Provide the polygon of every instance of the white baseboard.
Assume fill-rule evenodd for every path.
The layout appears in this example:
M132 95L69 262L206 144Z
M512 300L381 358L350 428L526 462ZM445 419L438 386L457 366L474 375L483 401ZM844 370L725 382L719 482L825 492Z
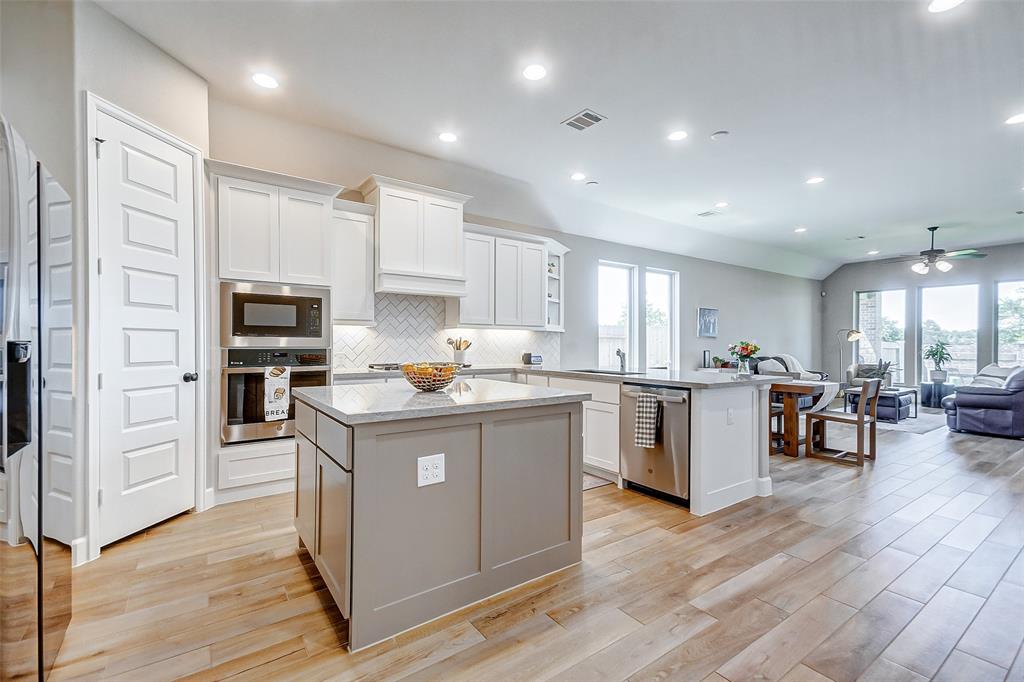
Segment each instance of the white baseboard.
M79 567L99 557L88 556L88 545L87 538L83 536L73 540L70 545L72 562L72 567Z

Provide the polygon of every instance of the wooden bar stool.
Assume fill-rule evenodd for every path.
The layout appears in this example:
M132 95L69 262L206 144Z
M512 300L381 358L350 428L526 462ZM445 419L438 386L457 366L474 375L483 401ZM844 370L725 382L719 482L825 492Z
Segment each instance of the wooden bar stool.
M878 397L881 385L881 379L872 379L863 382L856 414L830 410L806 414L806 457L823 459L850 465L863 466L865 458L875 460L876 456L876 433L877 421L876 417ZM856 429L857 447L856 452L828 448L826 442L827 422L835 422L853 425ZM865 451L865 433L867 429L868 447Z
M770 454L777 454L782 452L784 448L784 409L782 404L772 402L769 407L768 445Z

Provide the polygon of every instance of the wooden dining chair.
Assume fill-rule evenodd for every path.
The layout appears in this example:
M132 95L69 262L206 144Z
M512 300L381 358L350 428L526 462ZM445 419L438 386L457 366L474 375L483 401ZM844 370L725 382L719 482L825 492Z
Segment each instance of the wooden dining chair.
M784 448L784 409L782 404L771 402L769 408L768 448L770 454L777 454L782 452Z
M876 460L877 403L882 381L877 378L863 381L856 413L848 413L835 410L806 413L806 457L824 459L850 465L863 466L865 459ZM828 448L826 443L827 427L828 422L846 423L856 428L857 447L855 453L850 451ZM867 434L868 446L865 451L865 438Z

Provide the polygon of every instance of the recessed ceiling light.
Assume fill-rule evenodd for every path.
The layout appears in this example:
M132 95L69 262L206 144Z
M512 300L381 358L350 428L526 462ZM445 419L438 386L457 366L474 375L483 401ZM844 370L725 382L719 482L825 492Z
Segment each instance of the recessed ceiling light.
M440 141L449 143L457 141L457 135L451 132L443 132L438 136Z
M592 181L587 181L586 184L588 186L595 186L599 184L598 181L590 180Z
M542 79L546 76L547 72L546 68L542 65L538 64L531 64L524 69L522 73L524 77L528 80L534 81Z
M877 255L879 254L879 250L871 250L867 252L867 255Z
M819 176L815 176L810 178L806 180L806 184L812 184L810 185L819 184L824 182L825 178Z
M722 201L715 204L715 208L725 208L729 206L729 203L727 202Z
M581 172L575 172L571 174L570 179L577 182L582 181L586 179L586 175Z
M1006 124L1011 125L1019 124L1024 123L1024 113L1020 113L1015 115L1014 115L1009 118L1005 121Z
M252 77L253 82L262 87L269 89L275 89L279 87L277 79L270 75L265 73L254 73Z
M928 6L928 11L932 13L941 13L952 9L962 4L966 0L932 0Z
M730 134L729 131L724 130L720 130L711 134L710 137L713 140L719 140L726 137Z
M807 231L807 227L799 226L794 229L795 234L796 233L803 233Z
M673 141L679 141L687 138L689 134L685 131L681 130L677 130L670 133L667 137L668 140Z

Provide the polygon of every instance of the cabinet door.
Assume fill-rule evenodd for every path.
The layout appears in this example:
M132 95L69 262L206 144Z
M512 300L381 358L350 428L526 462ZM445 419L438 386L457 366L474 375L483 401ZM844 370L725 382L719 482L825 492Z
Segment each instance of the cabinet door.
M295 526L300 539L311 555L315 556L314 534L316 505L315 500L317 457L316 446L300 432L295 435L296 453L296 468Z
M619 470L619 406L591 401L583 402L583 462L616 474Z
M387 271L418 273L423 271L422 250L422 229L423 196L414 193L390 188L380 188L378 199L378 214L377 237L380 269Z
M279 191L276 187L244 180L220 177L218 183L219 274L221 278L279 282L280 264L279 244L280 238Z
M520 288L519 282L521 275L521 242L505 239L495 238L495 260L494 323L498 325L519 325L521 321Z
M546 288L546 256L544 246L524 243L521 250L520 287L521 295L521 322L522 326L541 327L545 326Z
M280 282L324 286L330 286L332 267L331 262L330 233L328 222L330 199L321 195L287 189L280 189Z
M335 322L371 323L374 319L373 250L373 220L371 216L343 211L333 211L330 227L333 249L332 317Z
M350 611L349 568L350 562L351 512L351 496L352 474L341 467L323 452L318 451L316 470L317 501L316 514L316 548L314 556L315 564L343 616L348 618Z
M464 277L463 240L463 208L461 204L427 196L423 200L423 272L427 274L454 277Z
M494 290L495 284L494 261L494 251L495 241L493 237L468 233L464 237L464 245L467 295L459 300L459 322L463 324L494 324Z

